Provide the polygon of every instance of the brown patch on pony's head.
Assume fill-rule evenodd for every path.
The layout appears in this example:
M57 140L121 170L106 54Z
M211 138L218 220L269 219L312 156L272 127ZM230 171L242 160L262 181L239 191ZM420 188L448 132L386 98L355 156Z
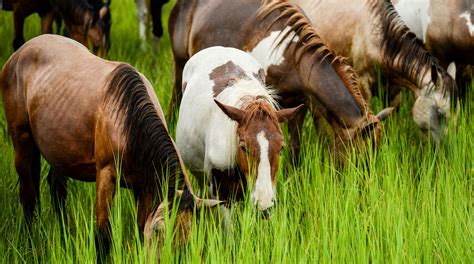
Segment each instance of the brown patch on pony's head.
M279 123L288 119L297 111L301 108L301 106L291 109L275 110L271 104L265 97L249 97L243 103L242 109L237 108L223 104L215 100L217 104L226 115L237 122L238 149L237 162L239 168L245 176L246 182L253 186L258 187L257 177L261 177L260 173L270 173L262 177L271 177L271 186L266 186L270 193L269 197L262 197L265 195L255 195L254 203L262 210L266 210L273 205L274 193L276 185L276 172L278 168L279 160L279 155L284 145L284 137ZM265 141L264 145L262 150L262 141ZM254 190L253 193L258 192L258 190ZM261 166L268 166L262 169Z
M245 79L249 80L250 79L242 68L231 61L230 61L213 69L209 76L210 80L214 82L213 91L213 96L216 97L225 89L231 86L240 80Z

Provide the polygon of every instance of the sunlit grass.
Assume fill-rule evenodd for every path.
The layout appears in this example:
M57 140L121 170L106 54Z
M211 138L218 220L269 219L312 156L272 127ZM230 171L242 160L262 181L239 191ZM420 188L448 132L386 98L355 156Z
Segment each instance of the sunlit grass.
M177 248L172 245L173 230L168 228L162 241L156 241L146 248L137 227L135 202L132 193L126 189L117 190L110 215L113 234L113 244L109 260L114 263L154 263L159 259L164 263L178 262L191 263L247 263L392 262L408 263L417 262L472 263L474 234L473 211L474 146L472 117L474 113L474 85L461 109L457 129L450 123L449 135L441 148L434 149L421 141L421 135L412 120L410 110L413 100L410 94L404 92L401 110L384 122L382 143L376 152L352 156L345 169L335 168L328 154L329 145L320 128L314 129L309 120L305 123L300 167L294 168L289 165L287 151L283 152L281 166L278 174L277 203L270 220L261 219L247 200L231 207L231 228L223 230L220 209L197 213L188 245ZM2 101L0 103L0 263L94 263L96 258L94 237L95 227L95 184L70 180L66 212L63 216L64 221L59 221L52 208L46 176L50 166L43 162L41 182L41 208L32 230L30 247L18 195L18 177L15 170L13 148L8 137ZM153 85L162 106L165 110L171 95L173 64L167 35L155 48L150 41L146 53L140 48L134 2L130 0L113 2L112 48L107 58L129 63L145 74ZM0 12L0 66L12 55L11 42L13 38L12 13ZM40 33L38 16L31 16L25 26L26 40ZM373 105L374 111L382 109L382 100L375 99ZM171 7L169 3L164 10L167 15ZM173 218L166 225L172 226Z

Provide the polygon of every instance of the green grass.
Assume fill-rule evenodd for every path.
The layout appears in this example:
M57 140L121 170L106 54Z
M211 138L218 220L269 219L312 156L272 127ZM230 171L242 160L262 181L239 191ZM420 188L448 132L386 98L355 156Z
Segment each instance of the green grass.
M380 148L375 152L352 157L345 169L336 169L329 160L327 139L312 128L309 121L305 125L301 166L294 168L289 165L287 151L283 155L278 177L278 203L270 220L261 220L247 200L232 207L232 235L222 230L218 212L196 214L199 220L194 223L189 244L176 249L172 243L172 229L168 227L164 240L147 248L139 238L139 232L135 223L136 213L135 203L130 191L121 188L116 194L111 214L114 244L110 257L112 263L153 263L159 259L165 263L175 262L194 263L208 262L213 263L287 263L354 262L368 263L397 262L401 263L422 262L472 263L474 259L473 187L474 129L474 99L472 86L466 103L461 107L457 130L451 124L448 137L443 146L435 150L421 142L421 136L411 117L410 110L413 100L410 94L405 93L402 109L383 124L384 136ZM18 196L18 179L14 166L13 148L7 133L7 125L1 104L0 120L0 263L94 263L96 257L94 240L95 222L95 184L69 180L66 220L67 224L59 222L52 208L46 176L49 166L43 161L41 184L41 209L31 233L32 246L28 244L27 233ZM113 1L112 47L108 59L126 61L145 74L151 82L164 109L170 98L172 83L172 58L168 36L161 40L158 48L149 48L147 52L141 51L133 0ZM0 66L12 55L13 26L11 13L0 12ZM39 18L33 15L27 21L25 28L27 40L39 34ZM374 111L383 108L379 99L373 102ZM166 15L171 8L169 4L164 7Z

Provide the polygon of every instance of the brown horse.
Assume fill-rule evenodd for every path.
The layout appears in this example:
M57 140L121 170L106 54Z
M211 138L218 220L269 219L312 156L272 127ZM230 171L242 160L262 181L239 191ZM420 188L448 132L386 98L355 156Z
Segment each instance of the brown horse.
M105 55L110 45L109 40L109 35L111 22L110 7L109 9L110 1L104 4L101 0L6 0L3 4L2 9L14 12L14 17L15 37L13 43L14 50L16 50L24 43L23 30L24 20L33 13L39 13L41 20L41 34L52 33L52 24L55 19L64 18L67 31L70 36L77 41L88 47L91 46L95 54Z
M311 108L313 114L323 116L329 123L335 132L336 146L339 154L343 153L342 149L352 141L366 142L366 135L374 133L378 138L380 127L380 120L386 116L389 111L383 111L378 117L373 114L361 95L355 74L343 58L334 55L312 28L309 22L295 6L284 0L266 1L254 0L232 1L178 0L170 14L169 27L175 63L175 84L169 113L174 116L175 107L182 98L181 85L182 73L185 63L192 55L205 48L216 45L239 48L250 53L263 67L267 83L273 86L281 97L281 106L286 107L294 107L302 103ZM306 111L301 111L295 118L289 121L289 128L292 154L297 154L299 149L299 135Z
M178 209L187 213L196 205L203 206L203 200L196 198L193 193L179 154L172 139L169 135L161 108L151 85L145 77L129 65L104 60L89 53L87 49L74 40L59 36L46 34L35 38L26 43L12 55L5 65L0 76L0 83L8 126L15 152L15 163L20 182L20 199L28 226L31 222L35 206L39 202L40 154L52 165L48 177L56 209L64 207L67 191L65 176L78 180L96 182L97 239L107 253L110 241L109 212L117 182L133 190L138 206L138 227L143 231L146 224L160 225L156 219L164 216L154 212L163 199L175 196L176 186L183 189ZM215 205L215 201L204 200L204 205ZM168 194L161 192L167 183ZM121 177L117 179L117 170L121 170Z
M306 13L315 29L338 54L348 57L354 68L360 77L364 98L370 101L377 77L375 65L380 65L380 70L393 83L410 89L417 99L413 108L413 118L424 134L431 136L432 142L438 142L444 131L442 120L450 117L451 99L456 96L457 87L452 77L426 49L416 37L405 25L389 0L324 1L320 0L292 0Z

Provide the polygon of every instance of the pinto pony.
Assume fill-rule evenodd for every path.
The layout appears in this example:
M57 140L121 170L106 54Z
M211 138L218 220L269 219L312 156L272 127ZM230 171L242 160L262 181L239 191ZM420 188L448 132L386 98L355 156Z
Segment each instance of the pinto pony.
M140 230L163 215L153 214L159 203L168 197L174 197L177 187L183 189L179 205L179 211L190 212L194 206L211 205L215 202L196 198L193 193L179 154L168 132L161 108L150 84L143 75L127 64L107 61L93 55L83 46L75 41L61 36L45 34L37 37L24 44L5 64L0 76L0 84L9 131L15 151L15 164L20 183L20 198L27 224L31 223L35 206L39 202L40 154L51 166L48 179L55 208L63 210L67 193L66 176L78 180L96 182L97 240L107 253L110 241L109 211L118 181L116 171L121 169L120 184L133 190L138 206L137 222ZM168 182L168 193L162 193L164 182ZM121 168L115 166L121 162Z
M364 0L342 1L306 0L291 0L296 4L306 13L315 29L337 53L347 57L360 77L364 98L370 102L377 78L376 67L373 65L379 65L382 73L393 83L410 89L417 99L413 107L413 119L425 136L430 136L433 144L440 141L444 131L444 120L450 118L451 100L456 97L457 87L453 77L453 71L449 75L436 58L431 55L399 17L390 0ZM395 93L399 92L398 88Z
M228 200L231 196L242 199L243 188L248 182L253 188L251 198L254 204L264 213L273 206L276 195L276 173L279 162L279 154L284 144L284 138L279 123L288 119L303 105L292 109L274 110L275 101L272 92L265 87L264 70L254 58L245 52L233 48L211 47L196 53L186 64L183 74L183 98L181 103L177 127L176 142L185 163L198 177L202 187L205 182L215 184L220 199ZM217 191L211 188L211 192Z
M1 8L8 11L13 11L14 18L15 36L13 43L14 51L24 44L23 29L24 20L33 13L39 13L41 20L41 34L52 33L52 24L54 20L64 19L68 34L74 39L87 47L91 46L94 53L104 55L107 51L110 45L109 40L109 35L111 23L110 2L104 3L100 0L5 0Z
M335 133L336 154L346 154L346 148L351 142L361 147L369 140L368 135L374 135L373 139L378 139L380 134L380 122L391 110L387 109L376 116L372 112L360 92L357 78L349 64L341 57L336 56L323 42L309 22L296 6L285 0L264 1L256 0L235 1L231 0L216 1L208 0L178 0L170 14L169 28L175 64L175 84L169 114L173 117L176 106L182 98L181 84L182 72L185 64L192 55L203 49L213 46L224 46L237 48L249 53L261 64L266 77L266 83L272 86L281 96L279 102L283 107L293 107L302 104L311 109L312 113L326 119ZM299 137L306 111L301 111L289 122L290 152L296 162L299 151Z

